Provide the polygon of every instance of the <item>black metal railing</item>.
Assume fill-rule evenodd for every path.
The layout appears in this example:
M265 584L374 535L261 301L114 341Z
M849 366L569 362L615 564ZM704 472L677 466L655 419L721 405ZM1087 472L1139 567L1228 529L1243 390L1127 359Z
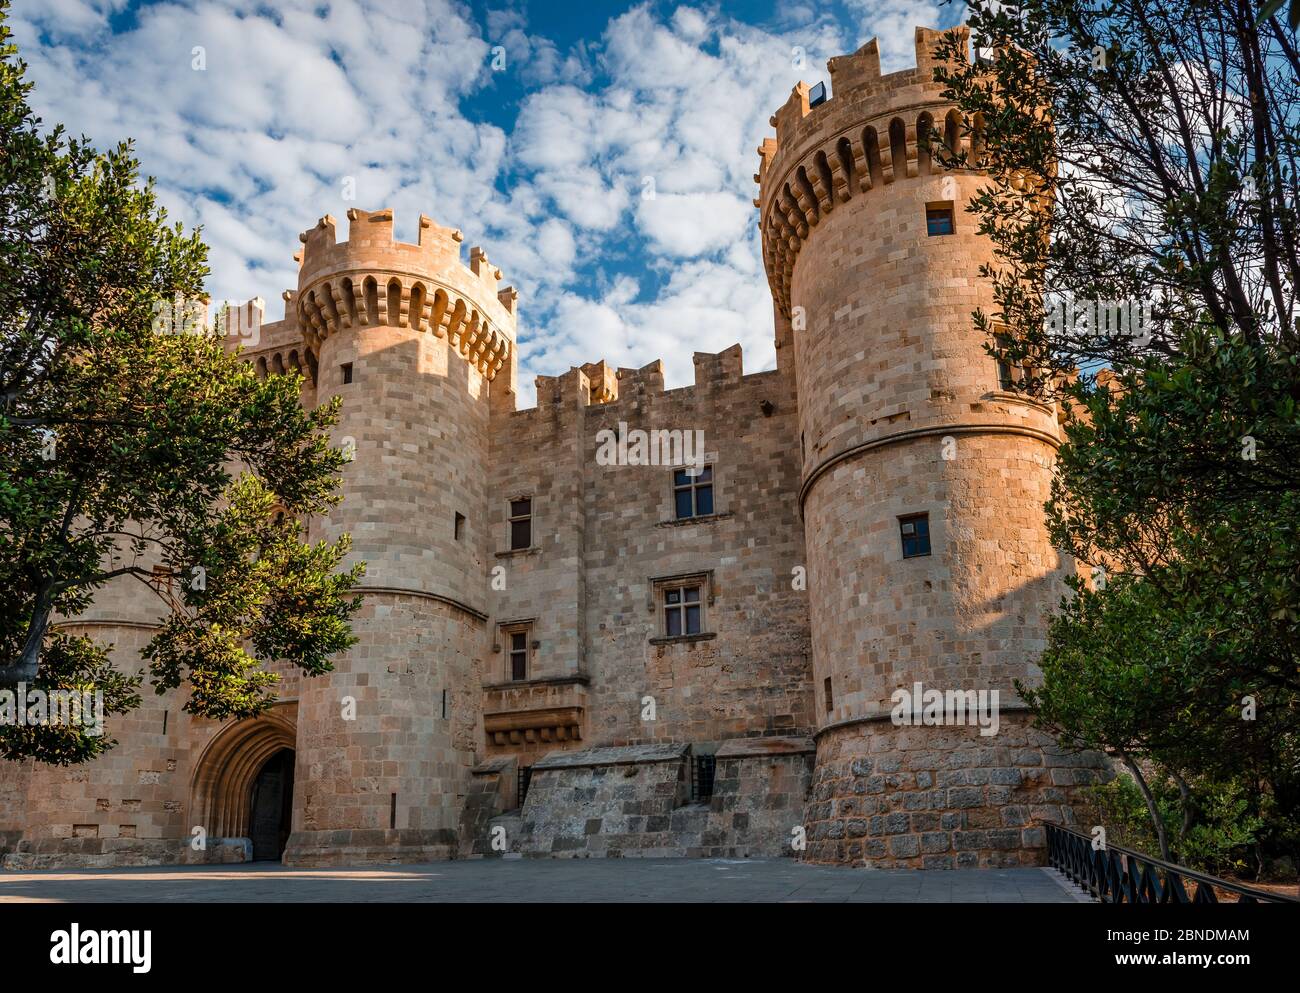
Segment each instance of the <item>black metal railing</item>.
M531 766L519 766L517 772L517 803L519 808L523 808L531 780L533 770Z
M716 756L709 754L701 754L692 756L690 764L691 770L691 801L707 801L713 796L716 767Z
M1248 903L1300 903L1297 899L1234 883L1116 845L1094 848L1092 836L1078 830L1053 823L1046 825L1048 862L1102 903L1214 903L1225 902ZM1236 895L1236 901L1221 900L1215 889ZM1188 894L1187 883L1194 883L1193 896Z

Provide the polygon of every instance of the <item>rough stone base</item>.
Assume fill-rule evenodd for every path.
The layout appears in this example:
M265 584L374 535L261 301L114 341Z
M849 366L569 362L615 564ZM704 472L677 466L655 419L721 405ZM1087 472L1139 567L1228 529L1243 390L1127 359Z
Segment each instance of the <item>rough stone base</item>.
M806 812L808 861L865 865L877 868L967 868L1045 864L1045 821L1074 823L1080 788L1113 777L1107 760L1098 753L1065 754L1048 737L1031 729L1022 715L1003 715L997 735L982 738L977 727L896 727L886 720L828 729L819 739L812 797Z
M199 851L192 850L189 839L117 839L73 838L18 842L14 851L4 856L0 864L6 870L21 870L67 868L105 868L131 866L199 865L206 864L239 864L252 860L251 842L244 838L209 839L206 849Z
M431 862L455 858L458 850L457 832L451 830L347 830L296 832L290 835L283 859L285 865L301 867L328 867Z
M706 801L689 802L689 744L644 745L555 753L535 764L514 851L537 857L774 857L793 855L794 829L801 824L812 770L814 744L807 738L767 737L727 741L717 752L713 797Z
M690 748L685 743L601 748L551 754L534 764L531 782L522 812L521 836L510 847L528 856L585 857L595 856L614 857L634 856L657 857L685 856L688 845L682 836L682 824L673 830L673 813L686 804L689 794L685 760Z
M717 750L714 792L709 807L709 817L698 854L710 857L792 857L799 854L794 847L795 829L801 825L812 779L815 746L810 738L766 737L728 741Z
M22 838L22 830L6 830L0 832L0 859L15 850Z
M513 757L503 757L481 764L471 769L471 780L460 819L459 856L463 858L479 856L501 856L508 848L494 850L492 844L492 828L496 826L504 813L517 807L517 760ZM506 838L516 837L519 832L507 830Z

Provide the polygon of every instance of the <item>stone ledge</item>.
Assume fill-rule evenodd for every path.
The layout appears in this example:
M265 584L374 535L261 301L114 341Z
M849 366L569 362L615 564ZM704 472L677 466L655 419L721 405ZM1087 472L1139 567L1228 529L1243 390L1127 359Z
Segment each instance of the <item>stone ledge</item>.
M454 858L458 848L457 831L450 829L386 829L326 830L295 831L290 837L282 860L284 865L306 867L428 862Z
M827 733L859 725L885 722L892 724L892 710L883 710L861 715L857 715L837 720L819 727L814 733L814 739L819 739ZM1031 713L1030 708L1018 699L1008 703L999 703L998 712L1000 717L1005 714L1022 714ZM917 723L909 725L895 725L899 727L914 728L923 728L927 730L942 730L957 727L973 727L978 725L929 725Z
M689 526L695 524L715 523L735 516L732 512L721 512L713 514L666 520L657 523L653 526L660 528Z
M540 546L529 546L531 547L519 549L510 549L494 552L495 558L507 558L525 556L541 555L542 550Z
M715 754L716 759L750 757L779 757L787 755L815 754L816 746L812 738L801 736L767 736L765 737L734 739L724 742Z
M488 690L522 689L537 686L590 685L590 676L584 672L569 675L542 677L493 683L482 684L481 689Z
M697 634L648 638L648 643L652 645L667 645L693 643L717 639L717 632L705 632Z
M502 773L510 765L516 762L515 756L506 756L489 760L472 767L470 771L471 775L479 776Z
M609 747L586 749L580 751L551 753L533 765L534 775L541 770L678 761L684 758L689 748L688 744L658 744Z

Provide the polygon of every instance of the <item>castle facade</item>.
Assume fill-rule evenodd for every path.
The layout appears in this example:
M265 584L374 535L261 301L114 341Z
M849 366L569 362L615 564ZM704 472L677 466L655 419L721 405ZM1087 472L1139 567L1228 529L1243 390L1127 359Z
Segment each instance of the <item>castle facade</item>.
M298 372L305 406L343 396L334 442L350 450L339 507L309 525L311 541L352 534L354 558L367 562L354 646L325 677L303 678L285 664L279 702L266 717L223 725L183 714L181 693L152 696L111 730L121 744L95 763L68 769L0 762L0 847L7 867L281 859L290 865L358 864L504 854L793 856L821 862L936 868L1033 864L1042 859L1045 821L1070 821L1078 789L1104 774L1096 757L1064 754L1031 728L1012 681L1032 678L1068 564L1050 544L1042 514L1061 433L1057 411L1016 393L971 326L971 311L997 309L978 269L993 253L964 208L980 187L980 121L963 121L931 79L936 32L917 28L917 67L882 76L875 42L830 63L832 97L796 86L760 150L758 213L775 312L777 368L745 375L740 347L694 355L695 385L666 391L661 363L619 370L597 362L537 380L537 407L518 410L517 295L478 247L462 262L460 233L421 216L417 244L394 242L391 211L348 210L346 232L328 215L302 236L298 286L244 354L262 376ZM114 644L118 662L133 672L159 621L156 605L115 584L66 627ZM973 168L943 171L928 146L933 125ZM236 334L260 323L248 307L235 319Z

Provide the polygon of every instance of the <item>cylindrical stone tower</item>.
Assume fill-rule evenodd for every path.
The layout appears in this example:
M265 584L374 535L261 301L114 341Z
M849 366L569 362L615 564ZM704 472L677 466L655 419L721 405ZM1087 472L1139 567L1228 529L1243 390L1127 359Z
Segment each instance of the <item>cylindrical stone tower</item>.
M819 730L815 779L807 812L808 858L816 861L934 868L1012 865L1039 861L1045 820L1069 820L1073 786L1094 780L1093 760L1062 755L1030 727L1011 683L1035 677L1050 613L1062 592L1062 560L1049 541L1043 514L1059 432L1055 410L1014 394L973 326L971 311L997 312L990 285L977 271L993 252L965 207L985 179L976 169L945 171L930 155L927 139L932 121L952 147L979 153L979 121L968 130L931 78L939 32L916 29L917 67L883 76L874 39L855 54L830 60L832 98L813 107L802 83L772 119L778 136L761 147L761 230L779 327L791 328L798 387L803 468L800 498L808 553L810 609ZM987 706L983 712L958 714L957 701Z
M489 646L485 608L488 568L487 495L489 384L512 355L515 331L514 291L498 288L501 275L476 248L467 267L460 259L460 234L421 217L418 245L394 243L391 211L349 211L349 240L336 244L334 219L327 216L305 235L298 290L293 300L305 341L318 360L317 396L344 398L334 441L355 453L343 476L343 502L312 527L314 541L352 534L352 560L366 561L362 607L352 623L360 642L324 677L303 680L298 716L293 829L285 854L286 864L342 864L451 857L455 854L457 818L479 737L481 668Z

